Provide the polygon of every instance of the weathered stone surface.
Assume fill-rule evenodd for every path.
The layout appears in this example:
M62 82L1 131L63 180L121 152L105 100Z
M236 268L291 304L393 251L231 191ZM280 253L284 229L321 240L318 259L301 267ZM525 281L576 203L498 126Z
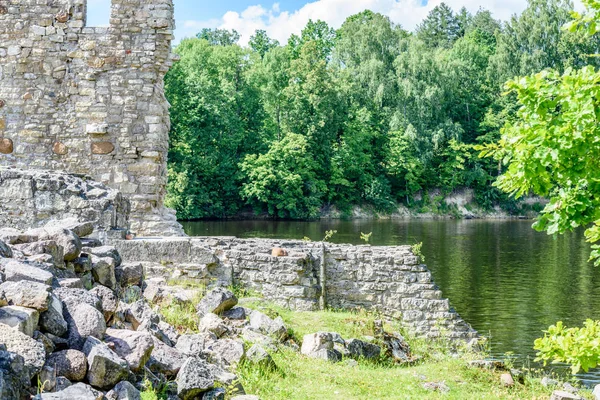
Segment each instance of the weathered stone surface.
M47 285L51 285L53 280L53 274L38 267L28 265L24 263L16 261L11 261L4 265L5 280L16 282L23 280L41 283Z
M208 342L216 341L217 337L212 334L202 333L204 334L195 334L181 335L178 340L176 344L176 349L180 351L183 354L190 357L193 356L201 356L204 348Z
M39 318L39 313L34 309L16 306L8 306L0 308L0 324L7 325L20 332L32 337L35 330L38 324Z
M199 315L203 316L208 313L221 314L221 313L230 309L236 305L238 301L232 292L224 288L217 288L208 292L196 307Z
M109 392L105 396L107 400L141 400L141 395L140 391L135 388L130 382L124 381L119 383Z
M95 142L91 144L91 150L93 154L105 155L108 154L112 153L115 149L115 147L112 143L108 142Z
M51 295L48 310L42 313L40 317L40 325L43 330L57 336L62 337L67 333L68 325L63 316L63 304L55 295Z
M0 235L0 258L2 257L7 258L11 258L13 255L12 250L2 239L2 235Z
M110 289L101 285L97 285L88 292L95 295L101 300L101 310L104 316L106 322L108 322L112 317L117 310L119 301L115 293Z
M230 339L221 339L216 341L208 343L205 348L205 352L208 356L212 363L225 367L239 364L243 358L245 353L243 343L239 341Z
M213 388L214 384L214 379L210 370L206 362L200 358L194 357L189 357L182 366L176 378L178 396L183 400L194 399L198 398L201 394Z
M552 393L550 400L584 400L581 396L564 391L558 390L557 390Z
M86 384L82 383L78 383L62 390L54 393L44 393L40 395L42 400L96 400L101 399L101 392L94 389L90 386Z
M154 347L154 342L151 335L147 333L118 329L107 329L104 341L111 346L115 353L126 361L132 371L137 372L144 366L149 359Z
M85 378L87 371L87 359L84 353L80 351L71 349L69 350L59 351L51 354L46 361L46 365L54 369L57 376L63 376L69 380L77 382L81 381Z
M109 389L127 377L128 373L128 365L126 361L121 358L106 345L99 340L93 337L88 337L82 350L86 354L88 361L87 381L93 386L102 389Z
M275 363L271 356L263 346L259 344L255 344L250 347L246 353L246 359L250 362L261 365L268 368L275 368Z
M227 327L222 319L215 314L211 313L206 313L200 320L199 324L199 328L200 332L208 332L212 333L218 337L220 337L228 331Z
M81 239L92 234L94 230L94 226L93 222L89 221L80 222L79 218L71 217L59 220L51 220L43 227L52 229L57 228L66 229L71 231Z
M334 346L333 338L331 333L325 332L318 332L313 334L308 334L304 336L301 349L302 354L311 356L313 352L314 353L320 350L326 349L327 350L332 350Z
M68 154L68 147L63 143L59 142L55 142L52 147L52 150L54 154L60 155L64 155Z
M258 311L253 311L250 317L250 328L256 331L273 337L278 340L282 341L287 338L288 332L283 320L279 317L274 320L262 313Z
M10 303L8 304L25 307L32 308L38 311L43 311L47 310L50 299L50 286L40 283L28 281L20 281L18 282L5 282L0 285L0 293L3 293L6 298Z
M118 283L121 287L134 286L132 285L139 286L141 283L143 275L143 269L142 264L138 263L125 263L120 265L115 268L115 273L116 279Z
M45 350L43 344L20 332L15 330L8 326L0 323L0 345L4 344L9 352L17 354L23 358L26 367L28 367L33 374L41 370L45 362L46 358Z
M0 399L17 399L28 398L28 388L30 385L30 373L27 369L23 357L17 354L5 351L7 350L0 344Z
M81 349L84 343L90 336L99 339L103 339L106 329L106 325L103 314L94 307L84 303L76 306L74 312L70 314L71 318L67 320L69 327L68 331L69 335L68 338L70 347L76 349Z
M115 264L112 258L105 257L101 258L92 256L92 273L95 281L104 286L108 287L112 289L116 289Z
M146 364L151 371L163 374L167 376L176 376L184 362L186 361L187 357L178 350L167 345L153 336L154 348L149 360Z
M225 389L221 388L216 388L204 393L202 400L225 400L226 396L226 392Z
M514 386L515 384L514 380L511 374L509 373L505 373L500 376L500 381L503 386L510 387Z
M357 358L374 359L378 359L382 350L379 346L357 339L351 339L346 342L346 346L349 353L351 357Z
M129 225L130 204L119 191L108 188L100 183L91 181L80 176L69 175L61 172L52 172L36 170L24 170L0 167L0 198L10 200L5 202L0 202L0 219L4 225L24 230L35 226L39 227L44 226L55 228L71 229L77 236L82 236L89 227L80 232L77 225L73 226L62 224L50 224L51 221L73 219L90 222L100 236L104 236L107 231L118 228L127 229ZM18 203L18 213L14 212L16 203Z

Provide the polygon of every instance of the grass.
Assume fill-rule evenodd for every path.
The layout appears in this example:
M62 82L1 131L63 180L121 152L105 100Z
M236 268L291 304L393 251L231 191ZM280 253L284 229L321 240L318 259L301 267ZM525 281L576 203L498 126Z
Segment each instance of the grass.
M533 376L527 376L524 384L517 384L510 389L500 384L500 373L468 366L468 361L483 356L466 353L460 356L452 353L447 343L409 338L412 351L421 359L417 364L409 366L397 365L389 360L371 361L360 361L358 366L352 366L344 362L334 363L305 357L298 352L284 346L272 356L277 366L276 370L244 362L235 371L247 393L256 394L263 400L305 400L399 399L548 399L553 390L542 386L539 379ZM299 345L303 336L318 331L338 332L346 339L373 336L374 320L379 319L378 315L362 310L352 312L340 311L296 312L272 305L266 305L263 301L244 305L261 311L273 317L281 316L289 328L291 335ZM196 332L198 319L194 306L166 302L160 309L165 321L177 327L180 332ZM161 400L166 398L164 388L154 389L150 385L142 394L142 400ZM447 393L433 392L423 388L424 382L444 382L451 390ZM386 324L385 331L401 331L400 327ZM198 290L198 301L204 291ZM238 294L244 294L237 288Z

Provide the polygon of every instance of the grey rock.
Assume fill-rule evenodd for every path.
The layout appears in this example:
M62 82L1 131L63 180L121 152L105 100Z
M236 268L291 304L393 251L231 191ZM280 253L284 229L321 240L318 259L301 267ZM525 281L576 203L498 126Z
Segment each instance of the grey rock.
M211 362L223 367L227 367L241 363L240 362L244 356L244 346L242 342L230 339L222 339L209 343L205 348L205 352L208 356Z
M121 265L122 261L121 257L119 253L115 247L111 246L101 246L99 247L95 247L87 248L87 247L83 249L86 253L91 254L99 258L110 258L114 260L114 267Z
M74 312L78 305L85 303L99 310L101 309L101 300L95 295L91 293L84 289L68 288L55 288L52 293L57 296L63 303L65 308L71 312Z
M224 322L220 317L213 313L207 313L200 319L199 328L200 332L208 332L212 333L218 337L223 336L228 330L228 329Z
M139 390L134 387L129 381L124 381L117 384L111 391L106 394L106 400L141 400L141 394Z
M163 342L154 337L153 336L154 348L149 360L146 365L152 372L159 373L172 377L172 376L176 376L184 362L186 361L187 357L178 350L169 346Z
M33 309L17 306L8 306L0 308L0 324L7 325L20 332L28 336L32 337L35 330L38 324L39 318L39 312Z
M436 392L446 393L450 391L450 388L443 382L427 382L422 385L424 389L432 391L438 391Z
M5 345L7 351L17 354L23 358L25 367L27 367L32 374L39 372L45 363L46 355L43 344L24 334L15 330L8 326L0 323L0 344Z
M259 344L255 344L250 347L246 353L246 360L252 363L261 365L268 368L275 368L276 366L274 361L271 356L264 347Z
M45 365L53 368L57 376L63 376L70 381L83 381L86 376L87 370L87 359L85 354L80 351L71 349L62 351L55 352L48 357Z
M0 285L0 294L2 292L11 305L26 307L35 309L38 311L43 311L47 310L50 299L50 293L51 287L47 285L40 283L28 281L21 281L17 282L5 282Z
M92 255L92 273L95 281L101 284L114 290L117 287L115 273L115 263L114 259L107 257L101 258Z
M238 300L232 292L224 288L219 287L208 292L196 307L198 313L201 317L208 313L220 314L223 312L228 310L237 305Z
M55 266L60 267L64 264L64 254L62 246L59 246L55 241L49 240L45 241L39 241L31 243L22 244L14 245L14 249L18 250L25 256L36 256L42 254L47 254L51 256Z
M115 275L117 281L121 287L133 286L137 286L141 285L142 280L143 276L143 266L139 263L123 263L115 268Z
M352 339L348 341L347 340L346 345L348 350L351 357L357 358L374 359L378 359L382 350L379 346L357 339Z
M232 309L225 311L220 315L224 318L226 318L232 320L245 320L246 318L246 311L244 307L233 307Z
M103 339L107 327L102 313L88 304L83 303L76 307L75 312L71 314L72 320L68 321L69 327L69 342L73 341L72 347L77 349L82 341L84 341L89 337L94 337L98 339Z
M6 228L0 228L0 241L1 241L8 245L12 245L17 244L19 243L19 239L22 233L22 232L17 229L5 227ZM5 257L9 257L7 256L2 256Z
M118 329L109 329L106 330L105 342L110 345L117 355L127 361L130 368L133 372L139 371L147 363L154 348L154 342L152 337L149 333Z
M175 347L183 354L187 356L201 356L205 346L209 342L216 341L217 337L212 334L208 333L209 334L203 333L205 334L197 334L181 335L178 340Z
M117 310L119 301L118 298L112 290L107 287L101 285L97 285L88 292L95 295L101 300L101 310L104 316L105 321L108 322L112 317Z
M202 397L202 400L225 400L226 396L226 392L225 389L221 388L217 388L207 392L206 391Z
M45 228L53 229L55 228L66 229L71 231L80 238L88 236L92 234L94 230L93 222L81 222L76 218L66 218L61 220L52 220L45 224Z
M282 319L279 317L274 320L269 317L263 313L257 311L253 311L250 316L250 328L256 331L272 337L280 341L284 341L288 335L288 331Z
M277 349L276 343L274 339L268 336L262 334L258 332L254 331L248 327L245 327L242 331L242 339L247 342L255 344L259 344L275 352Z
M63 336L67 333L68 325L63 316L63 304L55 295L51 295L48 309L40 315L40 326L43 330L59 337Z
M30 384L31 377L30 372L22 356L11 352L7 352L5 348L3 350L0 344L0 399L17 399L28 398L28 388Z
M63 390L73 385L71 381L70 381L66 378L61 376L57 376L59 377L56 377L56 384L54 389L55 393Z
M83 280L80 278L60 278L62 279L58 279L58 281L59 287L68 288L80 289L84 289L85 287Z
M176 378L177 388L177 394L182 400L186 400L198 398L202 393L206 392L214 387L214 379L207 363L202 359L195 357L189 357L182 366Z
M557 390L552 393L550 400L584 400L581 396L564 391L558 390Z
M319 332L312 334L308 334L304 336L301 349L302 354L310 356L314 353L321 350L333 350L334 344L332 334L328 332Z
M87 356L89 368L87 374L87 379L90 384L95 387L106 390L112 388L119 382L127 378L129 370L127 362L121 358L106 345L94 337L88 337L82 350Z
M53 353L56 349L56 347L53 341L47 336L39 331L35 330L33 334L33 339L41 343L44 347L45 352L47 356Z
M342 360L342 354L338 351L334 349L321 349L316 351L309 354L308 356L312 358L320 359L332 362L338 362Z
M141 324L147 325L150 323L158 324L160 321L160 317L150 308L146 302L142 300L138 300L127 308L125 315L127 322L131 323L134 329L137 331Z
M17 261L12 261L4 264L5 281L10 281L17 282L23 280L36 282L48 285L51 285L54 277L51 273L40 268Z
M0 237L0 258L4 257L5 258L9 258L13 257L12 249L3 241L1 239L1 235Z
M82 383L78 383L68 387L60 391L52 393L42 393L39 399L44 400L99 400L103 397L101 393L90 386L86 384Z
M63 261L71 261L77 258L81 252L82 248L82 244L79 238L73 231L66 229L55 227L57 228L50 228L44 229L48 232L48 236L44 238L55 241L58 245L62 247L63 251Z

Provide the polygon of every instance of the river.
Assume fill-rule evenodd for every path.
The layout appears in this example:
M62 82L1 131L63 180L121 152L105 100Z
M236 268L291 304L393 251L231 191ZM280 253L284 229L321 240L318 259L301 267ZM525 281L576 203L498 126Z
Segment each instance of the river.
M531 221L515 220L360 220L350 221L328 220L312 222L284 221L205 221L184 223L185 231L192 236L225 236L302 239L307 236L313 240L321 240L326 230L338 230L330 241L338 243L365 244L360 238L360 233L372 233L370 243L374 245L402 245L423 242L423 254L437 284L460 315L482 334L490 337L492 355L499 357L510 351L523 360L536 358L533 343L549 325L561 320L568 325L579 325L587 318L600 319L600 269L587 262L591 248L585 241L582 230L556 238L533 230ZM594 371L580 376L587 384L600 383L600 372Z

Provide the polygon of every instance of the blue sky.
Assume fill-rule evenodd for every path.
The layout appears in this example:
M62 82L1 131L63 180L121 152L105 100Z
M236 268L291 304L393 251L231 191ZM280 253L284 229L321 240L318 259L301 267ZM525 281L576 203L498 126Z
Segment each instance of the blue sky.
M176 41L194 35L203 28L215 28L236 29L242 36L241 43L245 44L256 29L264 29L272 37L284 43L292 33L299 33L309 19L322 19L337 29L349 15L368 9L387 15L393 21L401 25L406 29L412 30L427 14L434 7L444 1L457 11L463 6L475 13L481 7L489 9L497 19L507 20L512 14L522 12L526 4L526 0L309 0L220 0L174 0L177 26ZM88 26L106 26L108 22L110 0L88 0Z

